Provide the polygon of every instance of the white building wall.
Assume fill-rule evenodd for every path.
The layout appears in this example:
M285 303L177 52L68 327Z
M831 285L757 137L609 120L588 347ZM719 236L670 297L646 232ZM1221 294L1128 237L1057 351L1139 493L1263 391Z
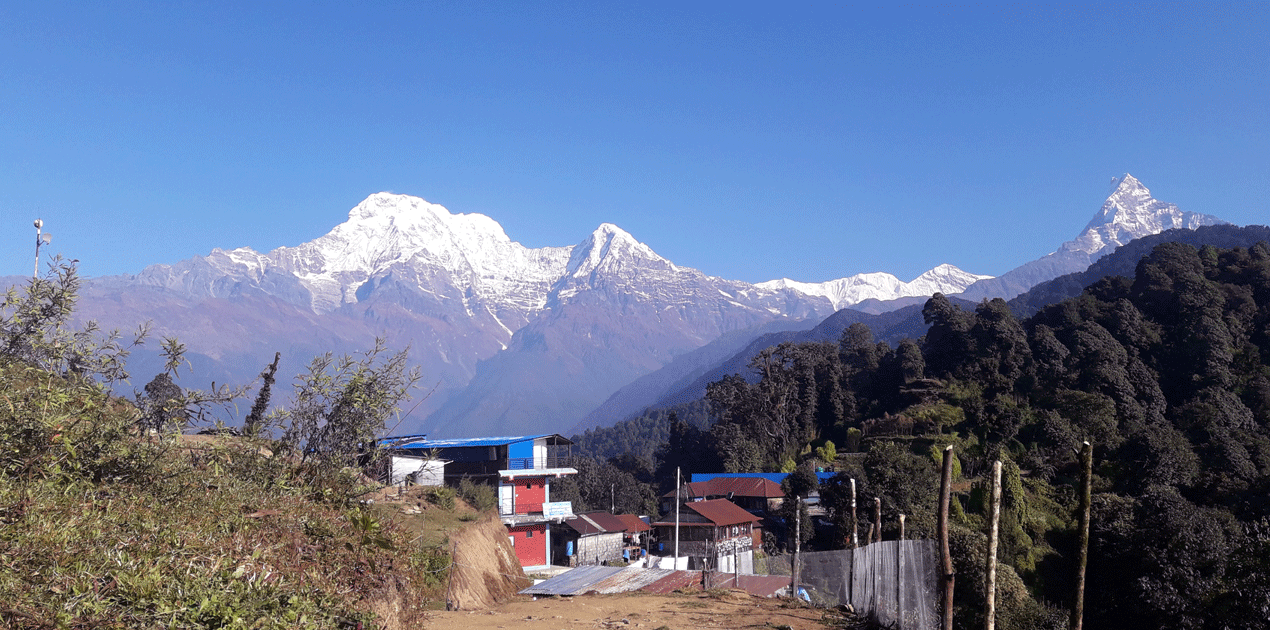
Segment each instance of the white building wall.
M398 484L405 480L413 474L415 484L427 486L438 486L444 484L444 461L410 456L392 455L391 462L390 484Z

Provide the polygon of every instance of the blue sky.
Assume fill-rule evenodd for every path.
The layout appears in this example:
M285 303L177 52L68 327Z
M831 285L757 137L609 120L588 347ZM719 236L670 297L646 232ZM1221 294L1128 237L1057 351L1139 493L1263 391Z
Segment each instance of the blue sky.
M1102 204L1110 177L1130 171L1163 200L1240 224L1267 223L1270 162L1270 4L1061 6L911 4L888 7L786 3L348 3L70 3L17 1L0 3L0 275L31 273L34 217L44 218L56 252L79 259L86 275L127 273L223 248L246 246L262 251L311 240L344 220L351 206L380 190L417 195L457 212L480 212L499 221L513 240L532 246L577 244L602 222L614 222L676 263L732 279L821 281L868 271L888 271L906 280L942 262L993 275L1043 255L1077 234Z

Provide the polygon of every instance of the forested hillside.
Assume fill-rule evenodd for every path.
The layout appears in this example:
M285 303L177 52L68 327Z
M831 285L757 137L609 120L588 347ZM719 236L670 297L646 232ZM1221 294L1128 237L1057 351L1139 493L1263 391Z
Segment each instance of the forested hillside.
M937 294L922 309L930 330L921 340L878 344L864 325L850 326L838 343L783 344L762 353L751 363L763 376L756 384L731 376L711 384L707 396L716 423L706 433L686 426L657 455L664 473L670 461L693 462L730 471L780 470L815 464L836 466L859 480L864 501L880 497L888 524L901 512L909 515L909 531L921 536L932 532L936 473L934 454L945 444L954 444L960 479L954 510L954 552L958 557L958 614L964 624L976 623L982 570L984 495L981 476L994 458L1006 463L1002 561L1008 565L1000 628L1060 627L1073 597L1077 447L1087 439L1095 448L1093 519L1085 616L1088 628L1262 628L1270 613L1270 444L1270 247L1264 241L1249 248L1222 249L1164 242L1139 261L1132 277L1102 277L1077 297L1047 306L1027 320L1018 320L1003 300L988 301L967 312ZM842 546L849 521L838 483L829 483L821 494L839 531L814 542L823 547ZM833 458L829 440L841 451L868 451L862 458Z

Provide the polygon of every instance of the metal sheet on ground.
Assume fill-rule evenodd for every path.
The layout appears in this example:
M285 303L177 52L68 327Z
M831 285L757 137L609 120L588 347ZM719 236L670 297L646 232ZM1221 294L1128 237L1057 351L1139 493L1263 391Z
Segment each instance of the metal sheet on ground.
M537 595L573 595L580 594L593 590L593 585L615 574L623 571L624 567L585 566L578 567L549 579L541 583L522 590L520 594Z

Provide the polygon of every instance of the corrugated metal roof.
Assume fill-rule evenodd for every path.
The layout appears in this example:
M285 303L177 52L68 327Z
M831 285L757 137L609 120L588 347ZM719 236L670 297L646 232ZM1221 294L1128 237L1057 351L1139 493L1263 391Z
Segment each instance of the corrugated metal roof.
M654 582L642 588L643 591L658 594L668 594L683 589L700 588L702 580L700 571L677 571L663 570L669 573L661 577Z
M578 514L573 517L564 519L565 523L580 534L585 535L600 533L617 533L627 531L627 525L623 520L607 512L599 511L593 511ZM643 529L649 529L646 525Z
M394 448L411 449L454 448L467 447L500 446L548 437L557 437L557 444L573 444L570 440L557 434L541 434L539 435L515 436L506 436L471 438L424 440L412 440L413 436L404 436L400 438L384 438L380 443Z
M548 579L543 582L522 590L520 594L539 595L577 595L594 589L590 586L627 569L622 567L584 566L572 569Z
M572 569L531 587L522 590L519 594L534 595L580 595L593 592L611 594L640 590L652 593L667 594L680 590L700 590L702 583L702 573L698 571L629 567L584 566ZM733 574L714 573L712 580L714 588L738 588L751 594L763 597L772 597L783 588L788 587L790 580L789 576L741 575L738 585Z
M768 479L779 485L787 477L789 473L692 473L692 482L708 481L717 478L745 478L747 477ZM834 472L817 472L816 475L819 481L823 482L838 474Z
M715 499L688 503L684 506L696 512L716 525L723 526L759 521L760 519L725 499Z
M625 527L625 531L630 532L638 532L647 531L651 529L649 525L636 515L630 514L622 514L615 517L620 520Z
M593 585L587 592L593 590L603 594L612 594L640 590L674 572L672 569L648 569L637 567L629 567L621 572L603 579Z
M779 484L763 477L718 477L709 480L692 482L685 484L685 490L681 491L681 498L686 498L733 495L739 497L779 498L784 496ZM672 499L676 493L672 491L661 496Z

